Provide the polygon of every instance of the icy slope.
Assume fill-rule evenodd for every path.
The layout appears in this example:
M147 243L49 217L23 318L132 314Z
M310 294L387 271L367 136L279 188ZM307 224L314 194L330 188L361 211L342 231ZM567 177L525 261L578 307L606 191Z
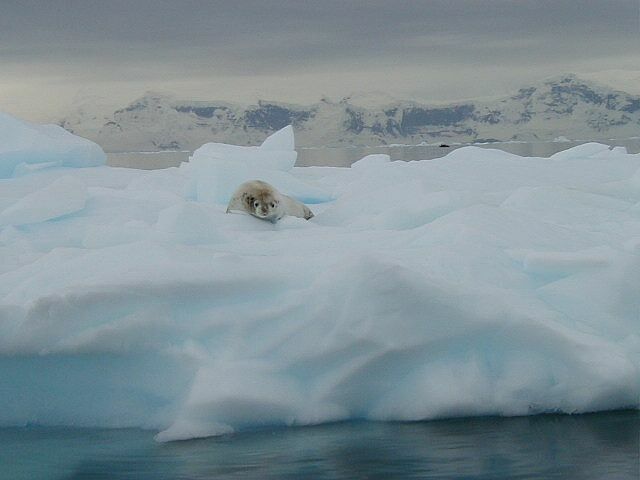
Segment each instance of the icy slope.
M180 169L145 171L109 168L49 168L0 183L0 425L47 424L151 427L160 429L159 440L199 437L270 424L306 424L346 419L413 420L465 415L520 415L554 411L571 413L640 406L640 156L590 143L546 159L524 158L497 151L463 147L442 159L410 163L390 162L386 156L367 157L350 168L294 168L283 159L294 152L291 132L283 132L257 149L210 145ZM227 191L256 171L286 193L311 203L316 216L311 222L289 217L274 225L246 215L224 213Z

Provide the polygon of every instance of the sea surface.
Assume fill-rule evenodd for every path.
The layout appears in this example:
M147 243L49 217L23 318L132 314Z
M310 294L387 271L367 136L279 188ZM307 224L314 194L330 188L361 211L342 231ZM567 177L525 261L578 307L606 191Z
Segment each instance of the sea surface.
M481 479L485 480L516 479L637 480L640 476L640 411L619 411L584 415L547 415L512 418L491 417L408 423L351 422L317 426L268 429L213 438L160 444L153 440L154 432L136 429L86 429L29 427L0 429L0 478L10 480L90 480L293 479Z
M412 161L439 158L444 156L453 150L467 145L452 145L445 147L437 145L396 145L392 146L337 148L298 148L297 166L324 166L347 167L356 161L369 154L382 153L390 155L392 160ZM174 167L188 160L193 151L165 151L163 152L119 152L107 153L109 165L117 167L127 167L143 169L153 169ZM585 141L574 141L570 142L532 142L524 143L502 142L472 145L482 148L490 148L502 150L522 156L543 157L548 157L560 151L585 143ZM640 153L640 138L627 139L599 141L614 146L624 146L629 153Z

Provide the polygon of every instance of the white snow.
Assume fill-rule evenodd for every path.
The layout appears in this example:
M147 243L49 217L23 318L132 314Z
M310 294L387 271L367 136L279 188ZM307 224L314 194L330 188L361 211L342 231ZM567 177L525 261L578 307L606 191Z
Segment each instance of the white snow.
M296 168L292 130L284 130L258 148L207 144L184 167L153 171L100 167L72 169L63 154L51 154L54 165L0 182L0 423L156 428L161 441L221 434L262 425L297 425L358 418L378 420L416 420L468 415L523 415L550 412L575 413L640 406L640 156L596 144L581 145L548 159L520 157L499 151L466 146L438 160L403 163L380 156L367 157L350 168ZM310 203L316 215L310 222L288 216L275 225L244 214L224 214L229 193L248 177L263 178L287 194Z

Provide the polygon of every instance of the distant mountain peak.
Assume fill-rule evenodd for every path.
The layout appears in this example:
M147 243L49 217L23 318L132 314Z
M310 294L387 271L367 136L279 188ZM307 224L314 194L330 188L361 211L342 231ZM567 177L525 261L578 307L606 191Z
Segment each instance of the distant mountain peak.
M289 124L293 125L298 146L315 146L379 145L389 143L454 142L529 140L552 140L560 136L572 139L596 140L605 138L637 136L640 131L640 98L581 78L574 74L563 74L521 88L512 95L491 101L469 101L438 105L431 105L409 100L398 100L387 94L376 92L349 95L336 102L326 97L312 105L301 105L278 101L260 100L250 105L219 101L176 100L173 95L162 92L148 92L125 107L106 117L90 117L81 111L63 120L60 125L74 132L96 141L108 150L193 149L211 140L246 145L258 145L268 135Z
M573 83L577 82L584 83L585 81L573 73L563 73L565 74L558 75L545 79L542 83L548 84L569 83Z

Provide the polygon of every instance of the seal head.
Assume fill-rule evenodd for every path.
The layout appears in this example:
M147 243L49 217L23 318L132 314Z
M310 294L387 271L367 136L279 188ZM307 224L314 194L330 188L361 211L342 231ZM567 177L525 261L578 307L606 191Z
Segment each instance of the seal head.
M266 189L257 189L252 193L245 192L243 195L243 201L246 205L247 211L251 214L259 218L275 222L280 219L283 215L280 209L280 200L274 193L272 189L264 188Z

